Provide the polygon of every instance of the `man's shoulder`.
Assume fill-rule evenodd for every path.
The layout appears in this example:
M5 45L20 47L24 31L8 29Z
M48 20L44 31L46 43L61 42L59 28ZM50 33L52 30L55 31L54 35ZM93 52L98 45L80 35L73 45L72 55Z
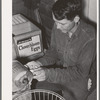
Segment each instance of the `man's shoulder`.
M90 24L84 21L81 21L81 29L85 36L91 39L94 39L96 34L96 29Z

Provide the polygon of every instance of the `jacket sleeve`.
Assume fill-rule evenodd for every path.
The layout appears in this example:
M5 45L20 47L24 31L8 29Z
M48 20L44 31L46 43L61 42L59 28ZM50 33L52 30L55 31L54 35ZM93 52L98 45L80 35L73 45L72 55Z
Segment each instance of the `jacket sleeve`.
M39 62L44 66L52 65L56 63L57 59L56 45L55 34L55 23L54 26L52 30L51 39L51 41L49 49L48 49L43 57L38 59Z
M44 69L46 70L45 73L46 71L47 81L49 82L58 83L60 84L66 82L64 81L68 82L72 80L79 79L77 78L83 77L87 77L90 69L90 67L95 56L96 49L95 46L95 39L94 39L90 41L83 46L83 48L80 53L79 56L78 60L75 66L69 66L65 68L56 68L54 69L55 68L48 69Z

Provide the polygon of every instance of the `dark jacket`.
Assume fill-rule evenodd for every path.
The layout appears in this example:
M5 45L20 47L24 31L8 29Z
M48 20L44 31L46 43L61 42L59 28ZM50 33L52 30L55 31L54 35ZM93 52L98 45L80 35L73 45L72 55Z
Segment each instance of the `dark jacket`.
M96 51L96 44L95 35L95 31L93 27L81 21L80 24L75 32L70 39L68 35L63 33L58 29L57 30L55 23L52 31L51 42L50 48L49 48L44 57L41 58L37 61L39 61L44 65L42 66L56 65L58 65L53 67L55 68L46 68L45 70L47 78L47 81L52 83L56 83L61 85L63 91L63 95L66 99L71 100L84 100L88 90L87 87L88 76L91 65L93 60L94 60Z

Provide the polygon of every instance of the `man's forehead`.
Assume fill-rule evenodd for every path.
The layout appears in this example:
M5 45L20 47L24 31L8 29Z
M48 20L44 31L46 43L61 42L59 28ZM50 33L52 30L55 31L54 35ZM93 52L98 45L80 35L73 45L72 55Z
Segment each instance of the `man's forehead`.
M71 21L66 19L58 20L56 19L54 15L55 14L51 14L53 15L53 20L58 23L62 24L66 24L70 22Z

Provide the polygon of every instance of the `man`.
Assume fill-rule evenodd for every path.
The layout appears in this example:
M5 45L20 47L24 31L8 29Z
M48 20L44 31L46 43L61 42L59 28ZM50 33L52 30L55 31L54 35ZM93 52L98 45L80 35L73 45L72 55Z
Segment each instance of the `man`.
M36 79L39 81L43 81L45 80L51 83L56 83L61 85L63 95L66 100L85 100L87 95L88 89L88 77L90 68L93 61L95 57L95 32L93 27L87 24L80 19L81 5L81 4L80 0L59 0L53 5L52 12L53 18L55 22L52 32L50 48L49 48L44 56L36 61L32 61L26 64L30 69L31 70L33 71L34 77ZM46 66L44 67L39 67L41 66ZM52 67L48 67L51 66L52 64Z

